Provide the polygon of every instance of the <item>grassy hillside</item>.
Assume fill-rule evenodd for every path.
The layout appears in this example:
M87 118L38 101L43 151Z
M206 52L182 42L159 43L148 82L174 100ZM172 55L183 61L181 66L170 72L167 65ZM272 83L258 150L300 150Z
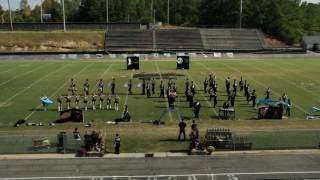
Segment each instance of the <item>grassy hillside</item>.
M60 31L46 32L36 32L16 31L14 32L0 32L0 52L47 52L60 51L64 52L91 51L96 51L104 48L104 39L105 35L104 31L74 31L64 32Z

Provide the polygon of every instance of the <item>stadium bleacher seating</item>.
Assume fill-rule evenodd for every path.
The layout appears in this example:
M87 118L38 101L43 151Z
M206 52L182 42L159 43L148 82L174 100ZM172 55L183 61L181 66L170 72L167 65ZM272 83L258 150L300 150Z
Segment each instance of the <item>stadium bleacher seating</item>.
M168 30L157 30L156 33L156 46L157 50L202 50L204 49L200 34L200 30L198 29L172 29Z
M201 29L200 33L201 33L203 43L206 50L258 50L263 49L263 44L260 39L260 36L259 31L255 30L247 29Z
M149 30L108 30L106 34L106 38L105 45L106 51L151 51L154 49L153 46L153 32Z
M156 51L249 51L264 50L263 35L259 30L251 29L198 29L170 29L148 30L109 30L106 34L106 38L105 47L106 51L145 51L143 52L151 51L155 52Z

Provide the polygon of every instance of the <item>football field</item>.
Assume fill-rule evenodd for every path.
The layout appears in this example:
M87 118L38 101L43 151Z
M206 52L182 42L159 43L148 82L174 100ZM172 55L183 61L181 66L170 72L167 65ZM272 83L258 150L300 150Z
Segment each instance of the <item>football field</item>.
M172 59L140 60L140 70L126 70L126 65L124 59L78 60L4 60L0 61L0 125L2 129L11 128L18 119L25 119L29 122L47 124L59 119L56 100L58 96L67 94L71 77L76 81L78 93L83 94L83 86L85 79L89 79L91 93L97 93L97 83L100 78L104 80L106 93L110 92L109 82L114 78L116 83L116 92L120 97L119 111L111 110L94 110L90 109L84 113L85 121L102 126L104 122L111 121L121 118L125 103L127 104L132 118L132 123L119 126L116 130L110 130L110 133L119 132L124 132L131 127L140 132L160 133L165 132L173 134L168 139L176 137L177 125L180 116L185 118L188 122L194 119L194 114L187 101L184 92L186 78L194 82L197 90L194 100L201 102L200 119L196 121L203 124L202 129L213 127L220 127L243 131L271 129L302 130L318 130L320 126L318 121L305 120L307 114L312 106L320 106L320 60L315 58L286 58L282 59L278 58L241 60L233 59L201 59L191 60L190 70L176 70L176 60ZM271 87L271 98L277 100L284 92L290 97L293 106L291 116L281 121L257 120L257 110L247 103L242 91L237 97L235 105L236 117L234 121L219 120L218 115L219 109L227 98L225 90L225 78L230 77L232 85L234 78L238 83L241 77L248 82L251 89L257 90L257 98L264 98L266 89ZM178 97L176 101L176 111L168 112L166 99L159 98L159 89L160 77L167 88L167 78L171 78L176 84L178 91ZM218 88L218 106L214 108L208 94L203 92L203 81L211 73L217 76ZM149 77L156 74L156 93L149 98L141 94L141 89L139 85L142 81L139 77ZM47 96L54 101L47 111L43 111L39 96ZM160 119L166 123L161 129L145 128L149 122ZM128 91L125 85L132 76L133 82L132 95L128 95ZM74 127L73 124L67 124L63 127ZM132 130L132 134L139 136L136 132ZM65 100L62 106L66 107ZM263 132L260 136L264 136Z

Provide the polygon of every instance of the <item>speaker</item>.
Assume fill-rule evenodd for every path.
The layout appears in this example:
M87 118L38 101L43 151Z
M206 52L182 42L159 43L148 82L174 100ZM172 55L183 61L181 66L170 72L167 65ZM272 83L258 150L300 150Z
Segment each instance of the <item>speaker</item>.
M189 56L177 56L177 69L189 69Z
M128 56L127 59L127 70L130 70L135 69L139 70L139 57L137 56Z

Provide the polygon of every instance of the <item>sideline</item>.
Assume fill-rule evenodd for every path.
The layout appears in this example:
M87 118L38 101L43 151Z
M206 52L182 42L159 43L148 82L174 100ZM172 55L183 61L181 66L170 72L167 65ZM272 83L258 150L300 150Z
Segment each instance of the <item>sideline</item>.
M188 155L188 153L178 153L164 152L160 152L152 153L154 158L159 158L182 157L205 157L220 156L243 155L297 155L315 154L320 155L320 150L316 149L302 149L298 150L262 150L240 151L220 151L214 152L210 155ZM0 155L0 160L24 160L47 159L102 159L106 159L129 158L146 158L146 153L129 153L113 154L109 153L111 154L106 154L102 157L82 157L84 158L75 157L75 154L6 154Z

